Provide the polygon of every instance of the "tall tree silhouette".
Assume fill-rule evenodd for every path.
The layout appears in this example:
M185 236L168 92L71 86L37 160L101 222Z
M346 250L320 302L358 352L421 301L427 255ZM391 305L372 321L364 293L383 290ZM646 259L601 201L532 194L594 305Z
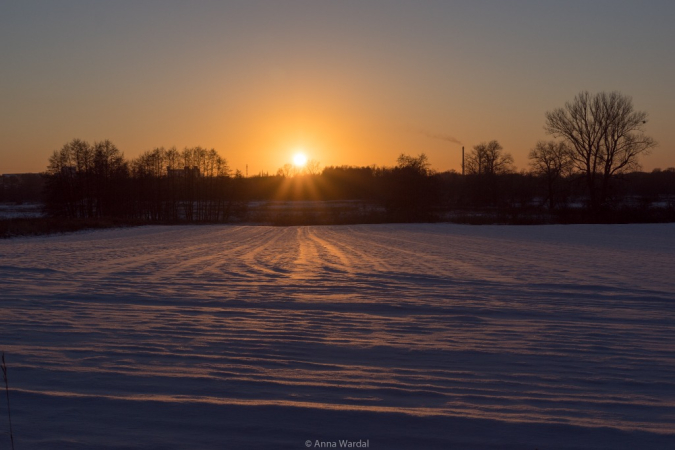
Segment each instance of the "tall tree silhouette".
M483 142L473 147L473 149L466 159L466 165L467 173L478 175L492 175L506 173L513 170L513 159L511 155L503 152L503 148L496 139L487 143Z
M571 157L575 167L585 175L591 208L597 209L605 205L612 179L618 174L632 170L636 170L639 166L638 158L656 145L654 140L644 134L644 127L647 122L647 113L634 110L631 98L618 92L591 94L585 91L577 95L572 102L567 102L564 107L546 113L545 131L554 136L562 138L572 150Z
M497 204L500 200L500 180L499 176L513 171L513 159L511 155L503 152L503 148L496 139L489 142L484 142L474 146L472 150L466 158L466 170L469 177L469 181L474 201L480 204Z
M547 195L545 201L551 209L555 208L562 200L563 194L563 186L562 185L566 178L570 176L573 169L570 149L564 142L548 141L539 141L529 154L530 164L533 173L543 179L546 185L546 189Z

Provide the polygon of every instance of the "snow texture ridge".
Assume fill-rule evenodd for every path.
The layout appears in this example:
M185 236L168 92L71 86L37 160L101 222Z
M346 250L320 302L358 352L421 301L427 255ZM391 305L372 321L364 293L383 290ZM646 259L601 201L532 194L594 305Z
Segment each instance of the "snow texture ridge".
M372 448L675 448L675 225L486 226L480 227L442 224L288 228L229 226L142 227L0 241L0 329L9 371L16 448L305 448L305 441L368 440ZM0 443L7 431L0 426Z

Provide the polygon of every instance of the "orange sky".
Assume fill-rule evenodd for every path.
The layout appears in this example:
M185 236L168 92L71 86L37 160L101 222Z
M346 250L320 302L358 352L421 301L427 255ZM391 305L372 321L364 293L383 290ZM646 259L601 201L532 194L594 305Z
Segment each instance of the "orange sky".
M497 2L317 2L293 0L286 2L184 3L176 2L116 2L109 4L80 1L16 3L4 6L0 19L0 173L44 171L50 153L74 137L92 141L110 139L130 158L158 146L200 146L217 149L235 169L273 173L291 158L296 148L304 148L309 157L325 165L393 165L399 153L426 153L436 170L461 169L461 143L467 148L496 138L520 168L527 168L527 153L539 139L544 139L544 112L563 105L581 91L618 90L633 97L635 108L649 112L648 132L661 145L641 161L645 169L675 166L675 129L673 125L675 64L671 55L675 37L671 21L675 14L673 3L653 1L648 9L630 1L546 4L531 1Z

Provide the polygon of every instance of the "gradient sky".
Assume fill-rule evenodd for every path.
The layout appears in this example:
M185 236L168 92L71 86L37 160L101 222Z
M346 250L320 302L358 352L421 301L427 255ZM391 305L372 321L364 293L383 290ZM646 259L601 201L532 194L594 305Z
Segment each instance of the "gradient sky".
M675 166L675 1L660 1L476 1L313 0L235 1L10 1L0 0L0 173L44 171L50 154L74 137L92 141L110 139L130 158L158 146L200 146L217 149L235 169L272 172L291 160L294 149L302 146L308 155L326 165L394 165L399 153L427 153L435 170L461 169L461 149L496 138L514 157L518 168L527 168L527 154L537 141L548 138L543 129L545 112L562 105L584 89L592 92L617 90L632 97L635 109L649 112L648 132L660 145L642 161L645 170Z

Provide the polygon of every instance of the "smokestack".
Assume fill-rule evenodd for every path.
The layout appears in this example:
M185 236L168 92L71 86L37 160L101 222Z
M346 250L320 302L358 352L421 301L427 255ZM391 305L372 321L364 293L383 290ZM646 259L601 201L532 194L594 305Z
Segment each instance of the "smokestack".
M464 154L464 146L462 146L462 173L463 177L465 173Z

